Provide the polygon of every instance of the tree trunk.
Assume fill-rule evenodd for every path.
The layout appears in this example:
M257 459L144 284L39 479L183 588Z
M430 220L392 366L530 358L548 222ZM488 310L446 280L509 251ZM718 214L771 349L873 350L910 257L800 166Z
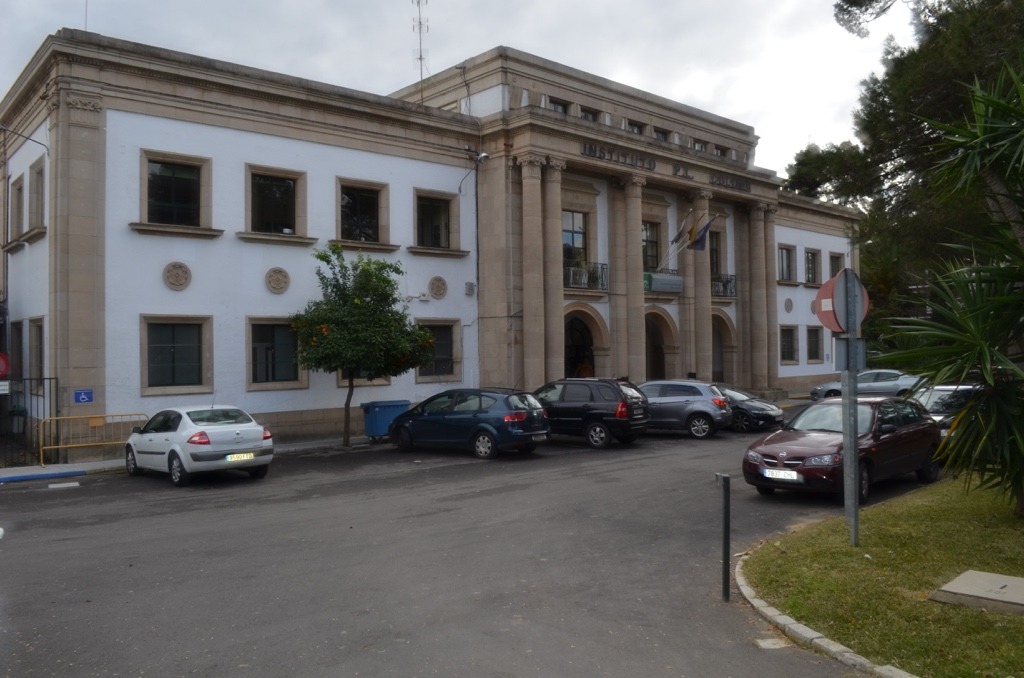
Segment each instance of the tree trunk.
M354 377L350 375L348 379L348 388L345 402L344 413L343 436L343 447L350 447L350 406L354 391Z

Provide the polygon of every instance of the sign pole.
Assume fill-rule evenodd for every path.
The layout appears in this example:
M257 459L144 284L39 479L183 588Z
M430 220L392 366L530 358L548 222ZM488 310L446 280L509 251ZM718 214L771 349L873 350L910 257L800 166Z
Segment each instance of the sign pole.
M862 286L856 274L849 268L840 273L845 278L842 293L845 303L845 316L843 320L846 331L846 360L843 366L842 403L844 416L843 439L844 509L852 546L859 546L859 479L858 412L857 402L858 398L857 379L860 353L858 343L858 338L862 312Z

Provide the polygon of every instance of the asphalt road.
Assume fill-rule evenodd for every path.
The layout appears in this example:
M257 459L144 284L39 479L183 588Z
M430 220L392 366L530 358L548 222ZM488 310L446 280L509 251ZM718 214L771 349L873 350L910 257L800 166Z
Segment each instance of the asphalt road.
M708 441L666 434L598 452L567 438L527 455L480 461L457 451L401 453L386 444L355 452L320 450L278 456L264 481L233 472L198 478L190 488L173 488L165 475L94 474L69 483L37 481L0 485L0 668L4 676L360 676L501 678L694 677L833 677L862 675L836 661L792 645L755 613L733 587L728 603L722 599L723 490L715 482L715 473L731 474L732 554L797 523L843 512L828 499L785 494L763 498L741 480L739 456L755 435L722 432ZM877 491L878 498L915 488L912 476Z

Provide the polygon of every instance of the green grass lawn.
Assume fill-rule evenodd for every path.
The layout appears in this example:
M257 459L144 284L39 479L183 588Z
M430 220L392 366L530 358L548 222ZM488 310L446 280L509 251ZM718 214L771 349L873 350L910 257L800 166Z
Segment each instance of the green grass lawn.
M975 490L965 494L962 480L945 480L882 504L863 507L859 520L859 547L853 547L844 517L824 521L766 541L753 551L743 566L744 575L759 597L789 616L879 665L889 664L916 675L931 678L1024 678L1024 616L988 611L930 601L931 593L967 570L977 570L1024 578L1024 521L1012 516L1012 506L992 493Z

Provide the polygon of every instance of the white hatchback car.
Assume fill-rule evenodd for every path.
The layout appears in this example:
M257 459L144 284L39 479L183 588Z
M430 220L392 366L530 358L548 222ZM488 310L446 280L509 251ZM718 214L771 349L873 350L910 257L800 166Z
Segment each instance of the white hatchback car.
M246 470L252 478L265 478L273 458L273 439L269 430L255 421L248 413L236 407L228 406L196 406L165 409L152 416L143 427L134 427L125 447L125 462L128 475L140 475L147 470L169 473L173 484L180 487L188 484L193 473L231 469Z

